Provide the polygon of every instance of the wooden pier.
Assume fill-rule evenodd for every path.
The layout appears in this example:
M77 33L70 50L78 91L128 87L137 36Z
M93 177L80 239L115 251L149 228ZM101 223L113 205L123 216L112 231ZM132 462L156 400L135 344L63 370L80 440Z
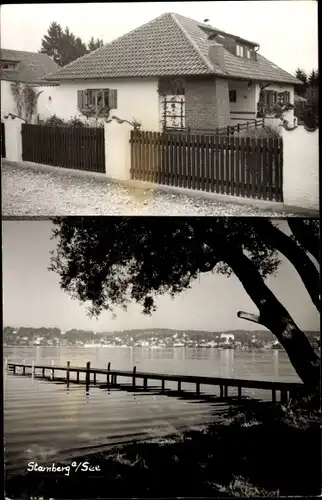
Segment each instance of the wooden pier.
M87 362L86 367L72 367L68 360L67 365L47 366L43 365L19 363L13 363L7 362L7 370L14 374L18 374L18 370L24 375L45 378L49 380L64 381L68 384L73 383L79 384L85 382L86 386L97 383L97 375L106 375L106 383L108 387L114 387L118 385L117 381L118 377L129 378L132 380L132 386L134 390L138 387L138 379L142 381L141 386L144 390L148 390L148 381L156 380L161 382L161 393L165 393L165 385L166 381L177 382L178 393L182 392L182 383L195 384L195 392L199 397L201 385L216 386L220 388L220 398L228 398L228 388L237 388L237 398L242 399L242 388L266 390L271 393L271 399L273 403L279 400L280 402L285 403L290 399L303 397L305 394L305 389L302 383L264 381L229 378L188 375L167 374L147 372L138 372L135 366L132 371L120 370L112 370L109 362L106 369L102 368L92 368L90 362ZM60 371L65 372L66 378L55 378L55 374ZM84 382L80 382L80 373L85 374L85 378ZM71 379L71 373L76 373L76 379ZM281 396L277 399L278 392Z

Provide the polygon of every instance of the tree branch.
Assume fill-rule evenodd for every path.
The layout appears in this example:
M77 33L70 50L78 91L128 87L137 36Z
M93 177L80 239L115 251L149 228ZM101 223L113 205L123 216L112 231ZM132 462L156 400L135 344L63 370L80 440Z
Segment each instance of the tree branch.
M222 241L221 245L225 262L231 267L243 286L247 293L259 309L259 320L261 324L267 328L274 334L286 351L293 366L299 376L304 383L315 391L320 382L320 361L318 357L304 333L300 330L288 312L267 286L264 281L253 262L243 253L242 249ZM257 319L255 316L242 313L242 317L252 320Z
M317 310L320 312L320 274L316 267L304 250L295 243L292 239L271 223L271 222L267 220L260 223L259 227L264 239L268 243L274 242L274 245L278 251L282 253L291 263L297 271ZM289 218L288 222L292 224ZM304 245L306 240L305 239L303 243Z
M288 219L288 224L294 236L298 241L302 247L306 249L316 260L320 265L319 241L319 237L315 236L312 230L300 219L295 217Z
M255 314L249 313L243 311L240 311L237 313L237 317L243 319L259 324L262 324L260 320L260 316ZM263 326L265 326L264 324Z

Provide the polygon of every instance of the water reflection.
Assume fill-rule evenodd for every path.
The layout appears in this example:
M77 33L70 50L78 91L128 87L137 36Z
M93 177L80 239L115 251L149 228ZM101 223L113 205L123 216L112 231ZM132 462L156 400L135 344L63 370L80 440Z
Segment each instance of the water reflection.
M39 364L43 363L48 365L55 364L66 365L69 360L72 366L85 366L89 360L93 367L101 367L106 369L109 362L111 363L111 369L131 370L135 364L138 370L168 373L174 373L245 378L253 378L261 380L274 380L295 381L299 380L284 351L273 350L257 351L242 351L230 349L195 348L151 348L147 347L121 348L116 347L110 348L60 347L8 347L4 346L4 355L12 362L20 362L23 358L28 365L33 361Z
M72 383L76 378L76 374L70 372L70 384L44 381L37 378L9 375L4 373L4 428L6 440L6 452L7 468L25 467L27 458L45 457L54 452L55 461L80 453L89 453L99 447L103 450L115 443L167 434L170 429L174 432L211 420L218 409L218 403L213 403L213 396L218 388L202 387L202 397L190 396L187 391L196 389L188 384L181 384L185 394L181 395L175 392L160 394L160 383L150 381L148 392L143 389L141 380L138 390L134 392L128 379L118 380L122 384L128 384L121 391L114 387L108 387L106 375L97 377L97 382L105 384L104 389L85 385L85 374L81 374L79 385ZM283 351L257 351L249 352L225 349L163 348L159 349L139 348L63 348L41 347L4 347L4 355L12 362L21 362L24 358L29 365L33 361L50 366L54 364L66 365L69 360L72 366L85 366L90 361L92 366L105 368L111 362L111 369L132 370L135 364L138 370L168 373L274 380L297 381L297 376ZM166 390L177 391L177 384L166 382ZM25 450L29 450L27 457Z

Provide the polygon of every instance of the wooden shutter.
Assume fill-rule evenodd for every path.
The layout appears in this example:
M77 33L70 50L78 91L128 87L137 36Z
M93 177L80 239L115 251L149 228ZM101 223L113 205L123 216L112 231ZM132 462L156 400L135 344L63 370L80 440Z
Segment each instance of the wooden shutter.
M290 102L290 92L286 91L284 93L284 105L289 104Z
M265 106L269 105L269 92L265 90L263 93L264 100L264 104Z
M117 90L115 89L109 89L109 108L113 109L117 109Z
M88 94L90 93L89 89L87 89L83 91L84 93L84 106L86 107L90 104L89 99L90 95Z
M268 105L271 106L274 104L273 99L274 91L267 91L268 95Z
M77 106L79 110L81 110L85 108L85 100L84 91L80 90L78 90L77 93Z

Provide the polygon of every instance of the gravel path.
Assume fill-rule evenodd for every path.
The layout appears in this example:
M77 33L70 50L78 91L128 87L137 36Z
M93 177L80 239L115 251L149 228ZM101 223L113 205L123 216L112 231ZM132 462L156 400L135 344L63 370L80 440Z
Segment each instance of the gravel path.
M258 216L275 217L294 216L294 214L262 210L251 206L220 202L182 195L159 192L149 189L137 189L83 176L70 176L23 167L18 167L2 164L2 216L9 216L100 215L131 215L176 216L180 215L193 216Z

